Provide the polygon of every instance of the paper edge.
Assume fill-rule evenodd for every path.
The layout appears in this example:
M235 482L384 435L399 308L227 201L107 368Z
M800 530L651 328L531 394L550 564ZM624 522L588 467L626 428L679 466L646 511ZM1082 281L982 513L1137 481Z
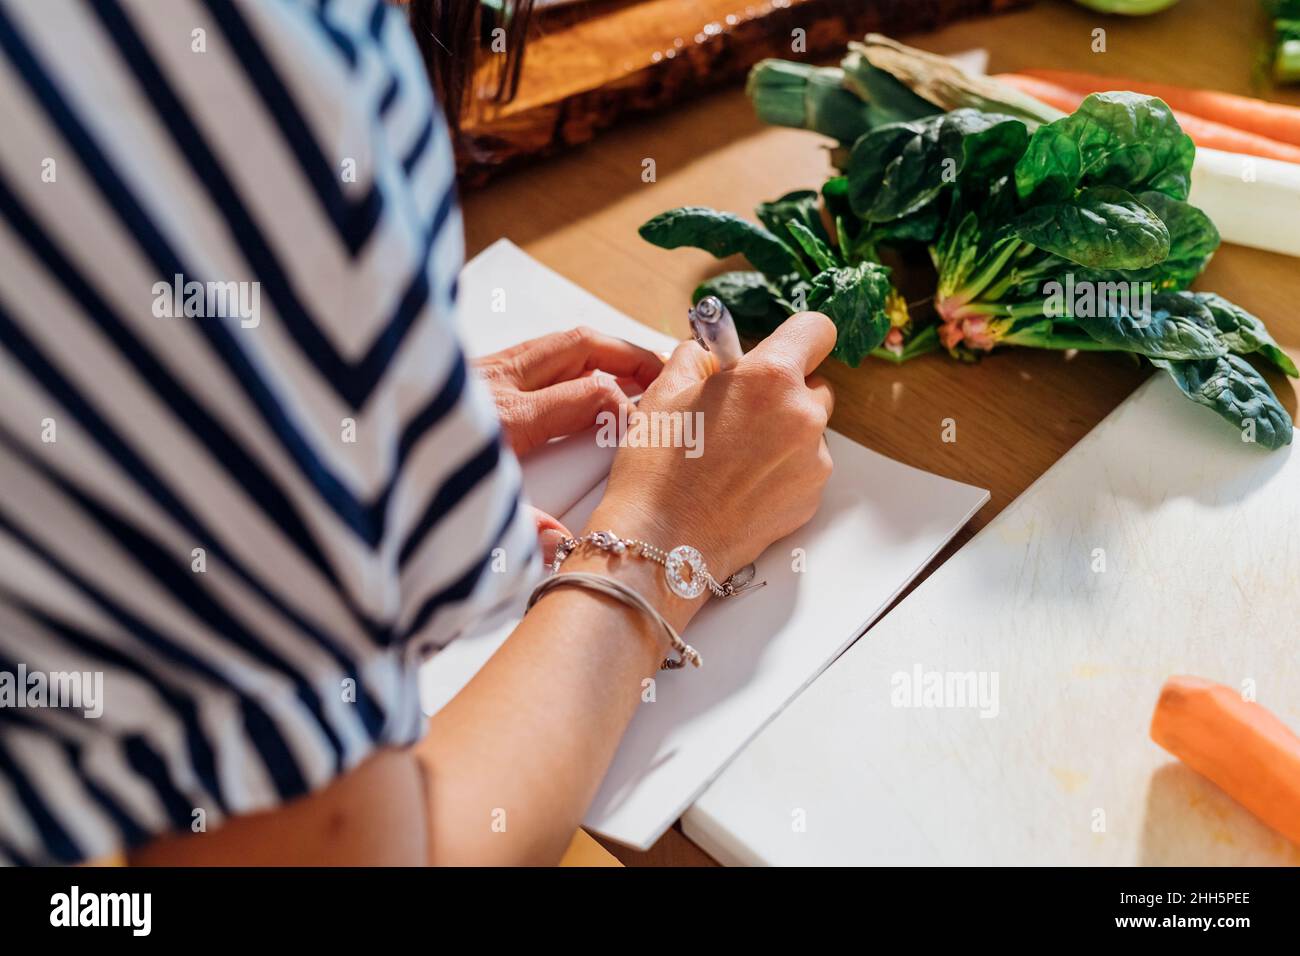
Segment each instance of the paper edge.
M932 550L888 597L875 610L859 628L823 662L746 737L743 741L671 814L646 841L630 841L609 833L584 820L583 826L618 844L644 852L650 849L678 819L686 820L698 799L708 788L753 741L757 736L789 707L804 691L877 623L897 598L953 539L991 498L990 490L949 479L944 479L979 492L976 501L961 520L936 545Z

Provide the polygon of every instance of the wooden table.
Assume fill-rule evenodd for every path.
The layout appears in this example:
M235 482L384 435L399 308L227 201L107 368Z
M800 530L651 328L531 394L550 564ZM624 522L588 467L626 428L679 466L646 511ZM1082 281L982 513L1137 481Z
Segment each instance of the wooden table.
M511 176L464 198L468 256L503 235L615 307L659 329L684 337L688 292L704 277L740 264L718 262L696 250L663 251L640 240L635 228L649 217L672 206L700 203L749 215L755 204L798 187L818 188L830 170L819 136L763 126L755 119L741 90L734 88L645 121L624 125L571 154ZM1095 354L1065 355L1024 349L1000 352L971 367L934 353L898 368L871 360L855 371L831 361L822 369L838 391L833 428L907 464L990 489L993 499L935 562L940 563L1027 487L1133 390L1148 373L1123 356ZM1252 3L1184 0L1170 12L1151 18L1104 17L1059 0L1045 0L1030 10L955 25L933 34L900 39L945 54L982 46L991 51L991 72L1046 66L1127 75L1251 94L1253 60L1265 28ZM1200 282L1260 315L1283 346L1300 347L1300 263L1294 258L1225 246ZM709 863L709 858L673 829L646 855L610 847L628 865ZM1294 418L1298 409L1294 384L1270 373L1269 380ZM956 419L957 442L944 443L940 435L944 418ZM1108 52L1094 55L1092 30L1105 28ZM655 182L642 181L646 159L654 160ZM1300 106L1300 92L1267 95Z

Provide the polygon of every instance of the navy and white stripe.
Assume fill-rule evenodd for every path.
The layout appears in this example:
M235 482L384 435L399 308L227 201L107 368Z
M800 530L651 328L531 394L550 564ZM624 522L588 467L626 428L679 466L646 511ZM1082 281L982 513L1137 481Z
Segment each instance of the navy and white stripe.
M443 646L475 617L519 591L534 561L535 533L520 500L519 467L502 441L490 399L467 367L451 322L462 247L450 144L401 13L379 0L41 0L0 0L0 380L0 670L103 672L104 715L96 720L65 709L0 707L0 863L76 862L140 844L165 831L188 831L198 808L212 829L227 816L265 809L324 785L380 747L410 743L422 732L414 668L421 650ZM154 284L185 281L257 283L261 321L247 328L237 316L156 317ZM207 570L192 570L194 549L203 549Z

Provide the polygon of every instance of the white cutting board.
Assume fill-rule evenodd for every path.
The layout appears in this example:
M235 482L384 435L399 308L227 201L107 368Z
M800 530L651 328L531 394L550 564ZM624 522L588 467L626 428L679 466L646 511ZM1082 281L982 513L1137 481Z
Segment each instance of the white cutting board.
M1298 864L1300 852L1149 740L1148 726L1161 684L1171 674L1195 674L1239 688L1252 681L1257 701L1300 730L1300 454L1294 446L1273 453L1241 442L1232 427L1181 397L1163 374L1150 380L850 649L742 752L684 816L685 833L723 862L755 864ZM985 687L998 674L997 715L983 718L977 709L894 707L896 673L911 673L984 671Z

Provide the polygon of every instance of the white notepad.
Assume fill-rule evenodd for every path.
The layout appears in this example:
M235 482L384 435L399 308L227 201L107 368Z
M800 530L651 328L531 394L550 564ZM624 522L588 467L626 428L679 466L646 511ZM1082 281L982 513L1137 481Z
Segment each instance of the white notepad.
M891 601L989 497L988 492L899 464L832 432L826 437L836 465L818 513L807 526L768 549L757 562L758 575L768 586L726 602L711 601L694 620L687 636L705 659L702 669L659 673L653 701L642 704L584 821L589 829L634 848L649 848L750 739L869 626ZM478 356L531 337L584 324L659 351L670 349L676 341L624 316L534 260L503 239L467 264L460 281L460 325L468 353ZM554 443L524 460L524 484L531 501L577 531L599 501L614 450L596 447L593 432ZM521 608L515 614L455 641L424 666L421 695L427 712L435 712L463 686L513 629Z

